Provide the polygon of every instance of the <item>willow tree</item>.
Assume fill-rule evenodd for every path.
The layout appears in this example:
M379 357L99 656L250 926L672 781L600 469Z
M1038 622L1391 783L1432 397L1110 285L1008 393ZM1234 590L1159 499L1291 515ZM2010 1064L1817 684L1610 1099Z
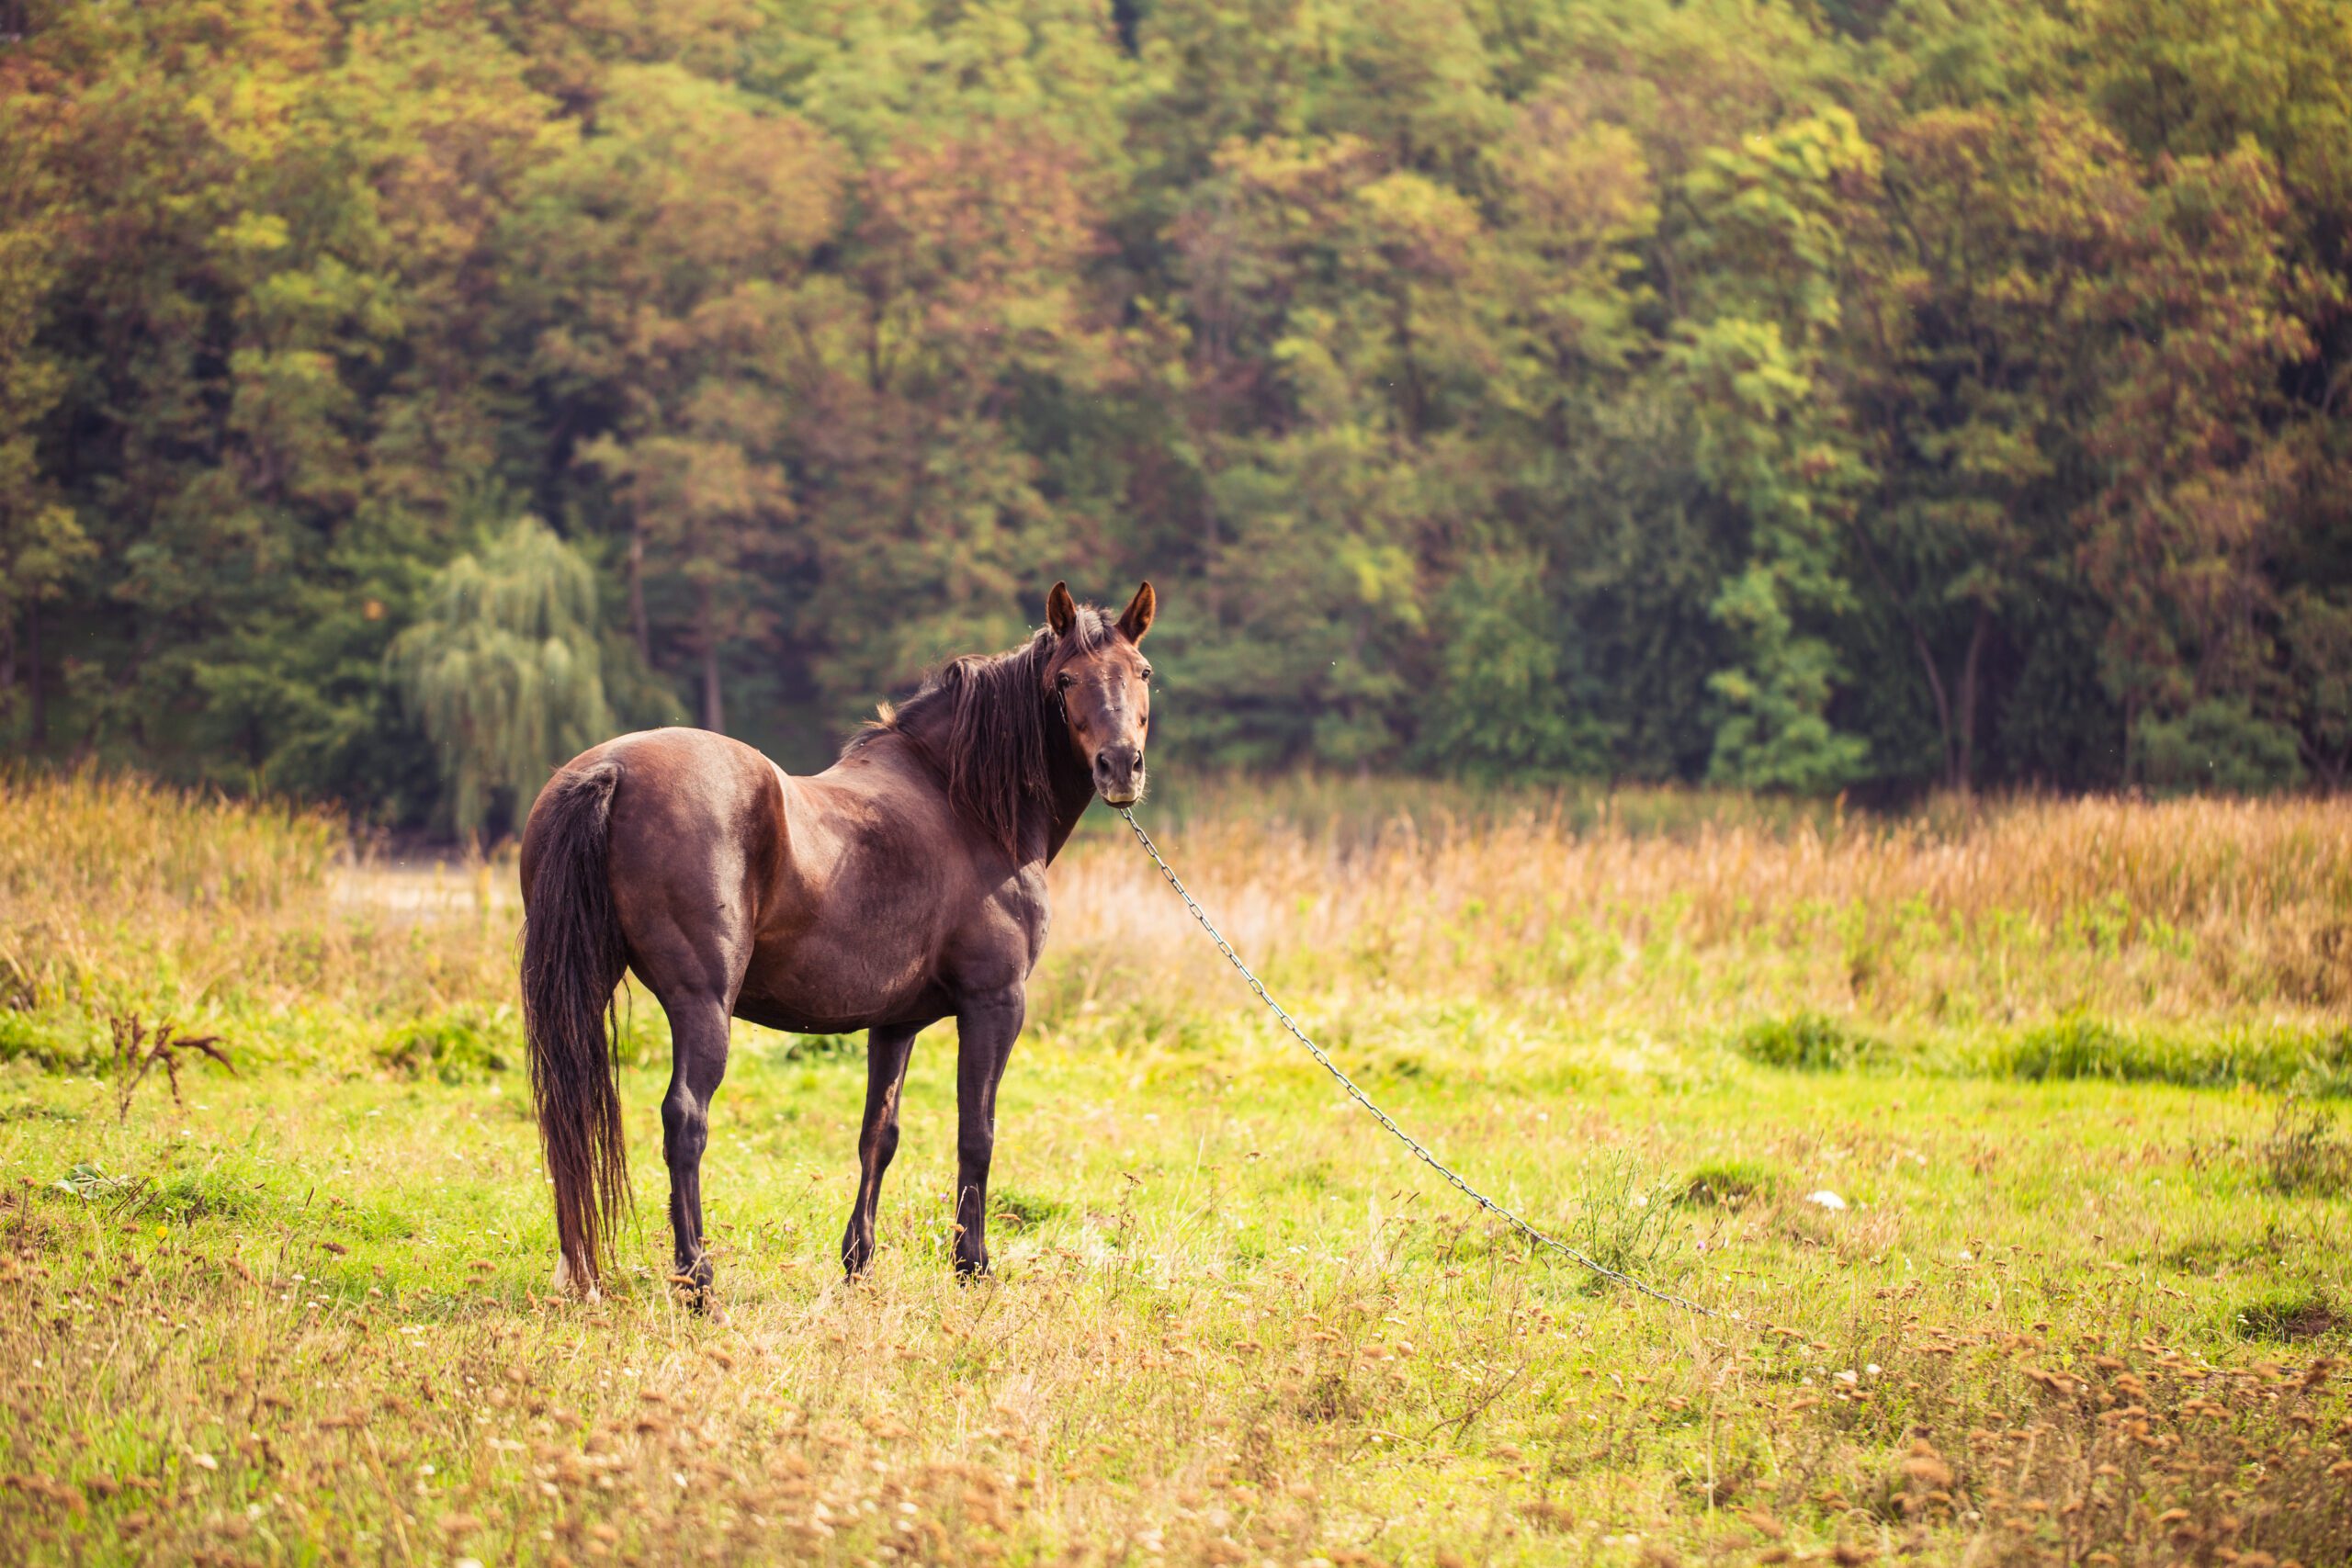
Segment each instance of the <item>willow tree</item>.
M580 556L537 519L526 516L481 553L459 556L436 575L418 621L396 637L389 654L410 713L421 723L435 750L454 827L463 838L479 835L497 795L525 802L553 768L610 730L596 637L596 592L593 570Z

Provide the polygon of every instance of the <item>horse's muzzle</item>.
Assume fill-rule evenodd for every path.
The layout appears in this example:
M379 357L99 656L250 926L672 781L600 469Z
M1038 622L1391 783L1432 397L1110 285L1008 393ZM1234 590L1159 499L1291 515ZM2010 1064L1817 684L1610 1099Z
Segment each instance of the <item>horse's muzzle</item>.
M1134 805L1143 795L1146 780L1146 771L1142 748L1131 745L1105 746L1095 757L1092 768L1094 783L1099 794L1110 805L1122 807Z

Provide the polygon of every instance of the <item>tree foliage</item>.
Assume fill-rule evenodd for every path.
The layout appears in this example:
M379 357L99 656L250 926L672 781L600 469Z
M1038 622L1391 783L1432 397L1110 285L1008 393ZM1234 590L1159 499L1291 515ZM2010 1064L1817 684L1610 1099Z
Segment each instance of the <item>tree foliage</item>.
M628 723L683 712L813 766L857 716L947 654L1012 642L1052 579L1162 586L1167 740L1195 759L1701 779L1801 791L2028 784L2343 787L2352 765L2352 23L2335 0L706 0L532 7L503 0L159 0L131 7L32 0L0 55L0 734L12 748L339 797L384 819L478 825L614 701ZM493 521L548 519L468 558Z
M388 656L409 712L429 738L446 784L451 827L469 840L479 836L494 806L526 807L554 767L608 734L613 722L605 694L596 631L596 593L594 574L584 562L537 519L520 519L480 554L460 554L435 576L413 624L394 638Z

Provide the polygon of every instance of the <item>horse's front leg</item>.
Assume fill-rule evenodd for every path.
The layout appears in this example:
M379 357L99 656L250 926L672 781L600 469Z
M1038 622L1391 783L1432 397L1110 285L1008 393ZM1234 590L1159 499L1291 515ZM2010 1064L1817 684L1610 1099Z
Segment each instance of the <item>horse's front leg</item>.
M924 1024L876 1027L869 1030L867 1093L858 1148L861 1168L860 1183L842 1244L842 1259L845 1275L853 1279L865 1272L874 1257L876 1216L882 1182L898 1147L900 1096L914 1039Z
M958 1180L954 1258L956 1272L967 1276L988 1272L989 1261L985 1232L988 1186L994 1145L996 1094L1012 1046L1025 1018L1025 998L1020 986L968 1001L958 1012Z

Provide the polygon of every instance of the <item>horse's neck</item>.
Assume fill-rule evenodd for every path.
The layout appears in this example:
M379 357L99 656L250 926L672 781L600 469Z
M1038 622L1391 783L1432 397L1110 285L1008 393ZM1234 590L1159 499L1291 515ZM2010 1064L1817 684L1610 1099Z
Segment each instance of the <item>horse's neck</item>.
M1058 761L1053 770L1054 789L1045 840L1043 863L1049 865L1066 843L1095 794L1090 772L1065 734L1049 743L1067 762Z
M1090 770L1069 736L1065 723L1057 711L1047 718L1051 787L1048 799L1024 801L1019 840L1023 864L1049 864L1063 848L1094 795ZM924 716L908 729L908 737L935 765L945 754L948 744L944 714Z

